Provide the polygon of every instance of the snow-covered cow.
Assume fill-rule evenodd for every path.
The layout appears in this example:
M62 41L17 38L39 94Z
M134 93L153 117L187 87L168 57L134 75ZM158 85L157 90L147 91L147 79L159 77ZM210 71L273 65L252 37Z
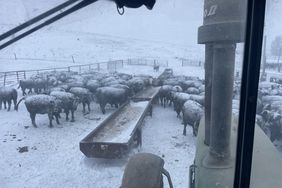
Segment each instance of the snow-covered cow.
M204 111L201 105L198 103L192 100L187 100L184 104L182 108L183 118L184 129L183 130L183 135L186 135L186 128L188 124L192 126L193 130L193 135L195 136L197 135L197 131L199 126L200 120L204 113Z
M59 118L61 110L59 106L59 100L52 96L41 94L38 95L34 95L25 97L20 100L17 105L18 108L18 106L22 100L25 100L25 104L26 108L30 115L31 120L34 127L37 127L35 120L36 114L48 114L49 120L49 126L52 127L53 127L52 120L53 120L53 116L55 116L57 124L59 124Z
M126 102L128 99L128 94L126 90L122 88L106 87L101 87L96 90L96 98L97 102L100 106L102 113L105 114L105 108L106 104L109 104L114 105L117 107L122 104Z
M79 98L79 102L83 104L83 113L85 113L85 108L87 104L88 107L88 112L90 112L90 104L93 99L92 93L87 89L86 88L78 87L74 87L70 89L69 92L73 94L77 97Z
M67 122L69 119L68 114L69 116L69 112L71 112L71 122L74 122L74 111L76 111L79 102L79 98L75 97L75 95L71 93L67 92L59 91L54 91L50 93L50 95L56 97L58 100L59 98L59 107L64 110L64 113L66 114L66 118Z

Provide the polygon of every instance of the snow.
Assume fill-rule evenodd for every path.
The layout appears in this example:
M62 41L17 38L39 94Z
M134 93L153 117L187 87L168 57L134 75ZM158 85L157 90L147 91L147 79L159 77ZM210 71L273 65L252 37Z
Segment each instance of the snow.
M178 75L182 74L204 78L204 67L190 66L182 66L179 57L195 60L203 60L204 54L204 45L197 45L197 29L202 23L202 13L203 1L182 0L157 2L155 10L149 11L144 8L136 10L126 9L125 16L118 16L115 6L103 1L98 2L93 5L35 33L0 52L0 71L25 70L32 70L42 68L52 68L109 61L109 60L135 58L148 58L168 62L168 67L161 66L159 72L154 72L152 67L127 65L117 71L136 75L147 74L157 77L166 68L173 68L174 74ZM133 150L124 158L117 160L87 159L79 149L79 142L94 129L115 110L107 105L106 115L102 114L98 105L91 102L91 113L86 115L82 114L81 104L75 113L75 123L65 121L63 113L60 126L54 123L54 128L50 128L47 115L36 115L37 128L33 127L28 113L21 102L18 112L14 111L8 112L0 110L0 125L0 155L4 158L0 162L1 167L0 176L1 187L9 188L18 187L84 187L117 188L121 183L123 171L130 156L138 152L149 152L161 156L165 161L165 167L170 173L175 188L188 187L188 180L189 166L193 163L195 152L195 140L191 128L187 128L187 136L182 136L183 128L182 121L176 117L172 107L162 108L159 104L153 106L153 117L146 117L143 124L142 133L143 148ZM33 16L63 1L53 0L48 3L42 0L17 0L1 3L15 10L15 14L5 20L5 24L13 24L8 26L3 24L1 28L5 30L19 24ZM29 152L19 153L16 148L28 146ZM7 9L0 18L0 25L9 13ZM135 103L136 108L144 109L145 103ZM165 187L169 187L165 180ZM193 7L187 11L187 7ZM126 113L127 117L133 117ZM125 136L131 134L126 132ZM122 139L125 135L120 135Z
M50 95L38 94L40 95L35 95L27 96L25 100L25 103L27 103L31 105L38 105L43 104L47 105L48 104L52 101L55 101L55 97L49 96Z
M72 93L76 95L86 95L90 94L90 91L88 89L80 87L73 87L70 89L70 93Z
M93 137L93 141L95 142L122 143L127 143L131 137L133 131L141 117L146 107L149 103L148 101L143 101L141 102L132 102L125 106L122 111L109 122L108 121L107 126L105 126Z
M140 58L156 59L163 62L168 62L168 67L160 66L160 72L154 72L152 66L135 66L125 64L123 68L118 68L119 72L138 75L147 74L157 77L166 68L173 68L174 75L184 75L204 78L204 68L200 66L181 66L181 58L197 61L204 61L204 45L197 45L197 28L202 25L203 1L185 0L157 1L156 6L152 12L143 7L137 10L125 9L125 16L118 16L115 5L107 1L100 1L59 21L0 51L0 71L31 70L43 68L54 68L102 62L119 59ZM161 156L165 161L165 167L170 173L175 188L188 187L188 180L189 166L193 163L195 152L195 140L191 127L187 128L187 136L182 136L183 126L171 107L164 108L157 104L153 108L153 117L146 117L143 124L142 133L143 144L142 148L133 150L124 158L117 160L93 159L86 158L79 149L79 142L102 122L106 118L116 110L107 106L107 113L103 116L98 105L91 102L91 112L85 115L81 114L82 108L80 104L75 114L75 123L67 122L63 116L60 125L54 124L54 128L50 128L47 115L37 115L36 120L38 128L32 127L29 114L21 102L18 112L14 111L8 112L0 109L0 147L1 165L0 177L1 187L9 188L20 187L83 187L116 188L121 184L122 174L129 157L138 152L149 152ZM64 1L64 0L15 0L11 1L0 1L0 7L5 7L0 13L0 29L1 33L35 16ZM271 14L267 16L267 20L266 32L270 35L269 42L281 30L280 23L281 6L273 6ZM242 45L238 45L239 50L236 54L236 62L241 60L243 49ZM129 114L121 121L130 128L135 123L127 124L128 116L133 118L130 122L137 121ZM28 152L19 153L16 148L28 145ZM146 102L134 103L136 109L143 109ZM116 139L123 139L131 133L126 131ZM236 63L236 69L240 69L241 64ZM105 70L106 64L101 64L101 69ZM274 31L267 28L275 26ZM169 187L165 180L165 187Z
M1 167L6 170L0 172L1 186L8 187L37 187L40 185L46 187L91 187L99 185L99 187L111 188L120 185L122 176L128 157L118 160L87 159L79 150L79 142L104 119L113 112L113 109L109 109L106 115L101 114L100 110L96 104L92 104L93 113L84 116L80 113L81 109L77 110L75 115L76 119L75 123L67 122L63 118L60 125L55 124L53 129L48 127L48 117L43 115L35 117L39 128L32 127L28 113L22 105L19 109L19 112L13 111L9 113L5 111L0 111L0 119L2 123L0 130L0 144L1 148L0 155L4 157L0 162ZM181 120L176 118L172 108L163 108L158 105L154 106L153 118L146 116L143 129L143 145L140 152L150 152L162 156L166 161L165 166L171 173L175 187L183 187L188 185L188 166L192 163L195 150L194 141L195 139L190 131L186 137L182 135L182 129ZM28 146L29 151L25 153L19 153L16 148L24 146ZM143 107L147 102L135 103L136 107ZM133 155L137 151L135 150L130 152L129 156ZM163 119L167 119L164 124ZM182 175L187 173L187 177ZM12 135L16 135L14 139Z
M50 68L90 63L102 62L115 59L142 58L155 58L167 60L168 58L181 57L188 57L196 60L203 59L203 45L198 45L196 40L198 26L202 24L202 6L203 2L181 0L181 2L173 2L166 1L162 3L157 3L153 11L146 10L146 7L136 10L126 9L125 16L118 16L115 5L106 1L100 1L57 22L39 31L1 51L0 52L0 64L5 65L0 67L0 71L28 69L38 67L39 63L41 68ZM8 22L17 25L28 19L28 18L46 10L53 5L63 2L62 0L53 0L49 3L36 0L16 0L5 4L8 7L17 7L22 6L22 8L17 8L15 15L11 15L7 12L3 15L9 15L5 20L0 17L0 25ZM183 4L195 7L188 12ZM184 27L184 23L189 23L189 27ZM29 13L29 17L24 15ZM17 67L13 66L17 63Z
M138 93L133 97L136 99L151 99L157 94L159 89L161 88L159 87L150 87L148 88L147 88L142 91Z
M14 89L11 87L0 87L0 92L2 95L6 95L13 92Z
M203 112L202 106L198 103L192 100L188 100L184 103L183 108L185 108L186 111L190 113L198 113Z
M60 99L62 100L66 100L70 99L75 98L74 95L74 94L68 92L60 91L52 91L50 94L50 95Z
M97 92L99 92L104 95L109 96L115 95L119 96L125 93L125 90L121 88L117 88L110 86L106 86L108 87L101 87L97 89Z

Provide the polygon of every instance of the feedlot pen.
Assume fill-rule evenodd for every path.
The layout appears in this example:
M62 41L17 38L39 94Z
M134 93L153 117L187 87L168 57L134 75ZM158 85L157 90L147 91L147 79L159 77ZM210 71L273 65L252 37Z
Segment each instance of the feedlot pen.
M25 108L24 103L21 103L18 112L14 111L8 112L1 110L0 115L1 126L0 127L0 154L2 157L0 164L3 169L0 173L0 177L1 187L27 187L31 188L40 186L45 187L93 187L95 184L102 188L115 188L120 186L124 169L129 157L122 158L117 160L109 159L103 159L87 158L79 149L78 143L94 129L105 119L116 110L110 107L106 109L106 115L102 114L97 104L91 103L91 113L83 116L82 111L82 107L80 104L75 114L75 122L64 121L64 114L59 125L55 124L53 129L48 127L48 117L45 115L37 115L36 120L39 128L33 128L31 124L29 115ZM145 117L142 127L142 137L143 139L142 148L131 150L130 156L137 152L149 152L161 156L165 161L165 167L170 173L175 187L188 187L188 180L187 176L183 176L189 169L189 165L194 161L195 147L195 137L192 136L192 130L187 128L187 136L182 136L183 126L180 119L176 117L173 107L164 108L157 104L154 107L154 115ZM28 152L19 153L17 149L28 145ZM156 74L151 68L144 67L144 73ZM196 73L203 70L197 67L186 67L195 71ZM180 73L186 70L181 67Z

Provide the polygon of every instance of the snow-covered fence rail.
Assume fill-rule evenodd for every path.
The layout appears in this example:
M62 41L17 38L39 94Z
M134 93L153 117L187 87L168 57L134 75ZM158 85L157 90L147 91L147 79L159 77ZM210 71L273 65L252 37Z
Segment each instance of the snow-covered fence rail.
M122 68L123 68L124 64L124 60L116 60L114 61L109 61L107 64L107 70L110 72L116 72L117 69Z
M15 84L15 81L20 81L18 80L25 79L26 77L26 72L24 71L12 71L8 72L0 73L0 85L10 85Z
M204 64L201 60L197 60L183 59L182 57L181 62L182 66L199 66L200 67L204 65Z
M103 62L99 63L87 64L79 65L75 65L64 67L48 68L44 69L28 70L12 71L4 72L0 72L0 86L4 86L17 84L19 81L40 73L58 71L68 71L68 72L72 71L80 73L85 72L91 70L99 71L103 70L107 70L110 72L114 72L118 69L123 67L123 60L117 60L115 61Z
M137 58L135 59L129 59L126 61L127 65L136 65L151 66L157 65L165 67L168 67L168 62L167 60L151 59L147 59Z

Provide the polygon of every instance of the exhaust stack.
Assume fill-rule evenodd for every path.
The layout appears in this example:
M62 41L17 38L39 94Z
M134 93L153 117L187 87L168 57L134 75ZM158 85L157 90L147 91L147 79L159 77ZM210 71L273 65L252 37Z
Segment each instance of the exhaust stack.
M209 152L204 161L204 166L208 168L227 168L231 166L230 153L230 136L232 116L232 107L233 89L234 73L235 57L236 43L242 42L244 41L246 0L205 0L204 5L204 16L203 25L198 30L198 43L206 45L205 66L205 137L205 144L209 146Z

